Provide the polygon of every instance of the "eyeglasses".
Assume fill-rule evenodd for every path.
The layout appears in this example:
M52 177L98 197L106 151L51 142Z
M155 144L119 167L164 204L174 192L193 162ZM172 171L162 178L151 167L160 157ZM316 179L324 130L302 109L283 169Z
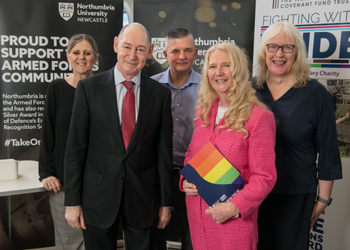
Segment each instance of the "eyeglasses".
M267 50L272 53L276 53L281 47L282 52L285 53L292 53L295 47L295 45L288 44L280 46L279 46L275 44L267 44L266 47L267 45Z

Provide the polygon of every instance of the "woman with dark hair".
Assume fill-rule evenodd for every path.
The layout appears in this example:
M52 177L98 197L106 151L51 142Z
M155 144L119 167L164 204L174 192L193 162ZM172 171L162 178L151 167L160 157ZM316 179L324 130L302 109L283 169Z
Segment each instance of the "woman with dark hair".
M64 195L64 157L73 105L75 88L77 87L78 81L92 75L92 69L94 64L98 62L98 52L96 43L91 36L84 34L79 34L72 37L69 42L67 48L67 58L74 72L64 79L58 79L54 81L48 86L44 114L39 161L39 171L40 179L44 186L49 192L50 204L55 230L55 242L56 250L71 249L69 250L80 249L84 249L83 233L81 229L73 229L67 222L65 218Z
M309 231L322 212L331 202L331 192L334 180L342 178L341 164L333 108L326 88L316 81L309 78L309 70L304 42L298 30L293 24L286 22L272 24L263 34L258 52L258 73L255 83L258 95L263 102L271 108L276 120L276 155L277 181L275 187L259 208L259 239L258 250L307 250L309 246Z

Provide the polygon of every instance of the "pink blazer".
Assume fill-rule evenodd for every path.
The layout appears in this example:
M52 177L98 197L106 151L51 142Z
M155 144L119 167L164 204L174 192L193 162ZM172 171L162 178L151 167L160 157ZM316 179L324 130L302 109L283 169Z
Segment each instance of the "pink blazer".
M200 127L204 124L201 119L196 120L195 124L194 133L184 163L185 165L209 140L230 163L234 165L248 183L229 202L233 202L240 211L241 217L237 219L231 219L220 225L216 224L209 215L205 215L205 211L209 206L198 196L186 196L187 211L192 241L194 249L200 250L225 249L236 250L251 250L256 249L258 241L258 230L257 223L258 207L270 192L275 184L277 176L275 165L275 121L272 112L266 110L255 104L250 117L245 125L250 135L245 139L241 137L245 135L243 132L228 131L228 129L216 129L214 132L214 125L216 117L218 105L218 100L216 100L212 107L209 127ZM180 188L183 192L182 184L183 178L181 175L180 184ZM225 123L223 118L218 125L218 127Z

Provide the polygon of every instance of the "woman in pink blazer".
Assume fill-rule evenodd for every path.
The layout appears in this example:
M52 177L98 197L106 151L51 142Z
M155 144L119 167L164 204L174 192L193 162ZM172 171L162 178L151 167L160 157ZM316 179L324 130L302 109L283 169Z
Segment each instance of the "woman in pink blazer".
M187 181L182 177L180 181L180 189L186 193L187 210L193 247L196 250L228 249L233 250L253 250L257 248L258 238L257 215L259 206L272 189L276 181L275 154L274 148L275 144L275 122L273 114L258 100L248 80L249 74L246 56L236 45L226 43L212 46L207 52L200 85L199 98L197 105L194 133L184 162L185 166L209 140L216 148L241 174L247 183L228 203L217 203L214 207L209 207L199 195L195 185Z

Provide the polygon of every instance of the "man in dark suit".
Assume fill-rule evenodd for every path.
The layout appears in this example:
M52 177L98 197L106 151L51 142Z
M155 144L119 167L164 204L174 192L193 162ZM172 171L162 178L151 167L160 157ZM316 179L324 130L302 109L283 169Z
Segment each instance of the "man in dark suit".
M118 62L115 67L110 70L90 77L80 81L77 87L65 159L65 191L66 219L73 228L83 228L86 250L116 250L118 218L122 218L125 240L125 248L138 250L150 249L155 225L159 228L164 228L170 220L171 215L170 211L172 196L172 132L171 93L167 88L142 74L141 70L152 53L153 48L147 31L141 24L133 23L124 27L114 41L114 49L117 54ZM84 60L78 60L77 64L83 64Z

